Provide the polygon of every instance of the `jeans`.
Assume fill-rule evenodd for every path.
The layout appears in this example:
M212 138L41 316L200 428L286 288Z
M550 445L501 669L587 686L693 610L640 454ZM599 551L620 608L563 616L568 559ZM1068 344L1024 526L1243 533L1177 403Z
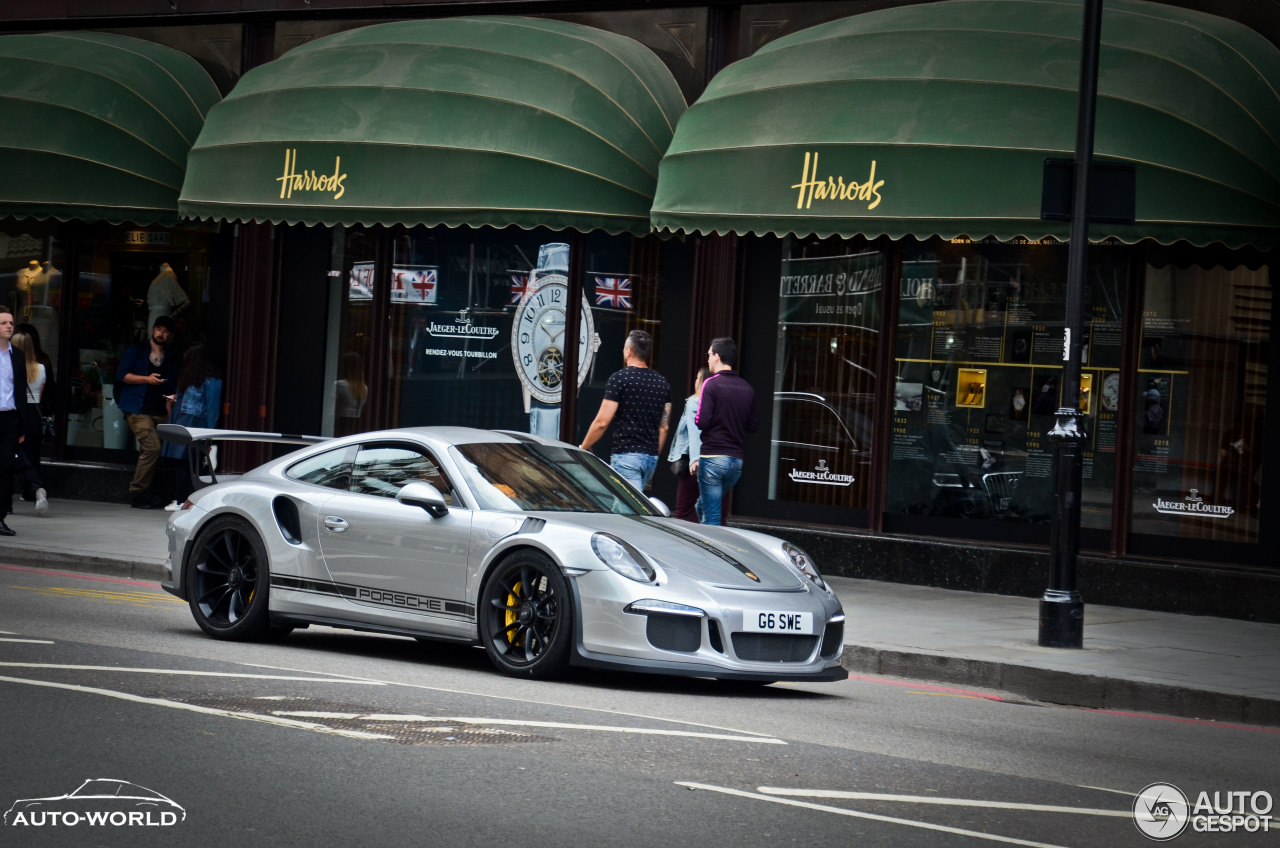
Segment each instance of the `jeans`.
M610 458L610 465L625 479L643 493L653 475L657 465L658 456L638 453L625 453L621 454L612 454Z
M711 525L722 525L722 501L724 496L738 481L741 475L743 459L725 456L702 456L699 461L698 480L700 495L698 504L701 523Z

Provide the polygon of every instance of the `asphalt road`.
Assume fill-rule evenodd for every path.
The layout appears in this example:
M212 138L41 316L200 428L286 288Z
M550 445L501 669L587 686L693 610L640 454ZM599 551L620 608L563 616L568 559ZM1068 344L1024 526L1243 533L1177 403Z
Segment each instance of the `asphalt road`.
M3 826L0 845L365 846L775 846L808 845L932 846L989 845L1117 846L1150 844L1131 819L1134 796L1151 783L1170 782L1189 794L1263 790L1280 797L1280 734L1273 730L1029 704L994 692L967 691L901 680L858 677L842 683L758 687L637 675L586 674L547 684L497 676L481 650L319 628L298 632L279 644L236 644L211 641L195 625L186 606L148 583L0 566L0 812L19 800L67 795L89 778L127 781L165 795L182 809L182 820L154 825L96 825L51 814L64 801L43 803L44 817ZM1196 833L1187 829L1173 845L1277 845L1278 833Z

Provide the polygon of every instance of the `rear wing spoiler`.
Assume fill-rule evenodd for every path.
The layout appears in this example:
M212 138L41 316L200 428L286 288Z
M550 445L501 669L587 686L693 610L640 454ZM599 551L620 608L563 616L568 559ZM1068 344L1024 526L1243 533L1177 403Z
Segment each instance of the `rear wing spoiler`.
M206 482L205 471L209 484L217 483L213 450L215 441L241 441L283 444L310 445L328 441L330 437L205 428L193 428L180 425L164 423L156 426L157 432L161 440L189 448L187 455L190 473L196 488L201 488Z
M181 425L164 423L157 425L157 431L161 439L178 445L186 446L205 441L248 441L305 445L317 444L328 440L331 437L258 432L254 431L225 430L209 428L192 428Z

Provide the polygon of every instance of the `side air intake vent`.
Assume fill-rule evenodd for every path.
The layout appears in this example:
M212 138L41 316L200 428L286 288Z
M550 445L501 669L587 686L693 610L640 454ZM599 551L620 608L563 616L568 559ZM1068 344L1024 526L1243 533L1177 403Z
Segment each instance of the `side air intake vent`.
M295 503L290 498L279 496L272 501L273 512L277 525L286 541L294 545L301 545L302 537L299 512Z

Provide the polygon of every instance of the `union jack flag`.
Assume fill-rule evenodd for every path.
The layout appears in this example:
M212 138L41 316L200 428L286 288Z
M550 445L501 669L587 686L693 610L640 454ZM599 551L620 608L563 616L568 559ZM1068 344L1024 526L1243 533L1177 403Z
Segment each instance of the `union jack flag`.
M631 280L627 278L607 277L595 277L596 305L624 309L631 309Z
M528 275L524 274L511 274L511 303L518 303L522 301L527 290L528 286Z

